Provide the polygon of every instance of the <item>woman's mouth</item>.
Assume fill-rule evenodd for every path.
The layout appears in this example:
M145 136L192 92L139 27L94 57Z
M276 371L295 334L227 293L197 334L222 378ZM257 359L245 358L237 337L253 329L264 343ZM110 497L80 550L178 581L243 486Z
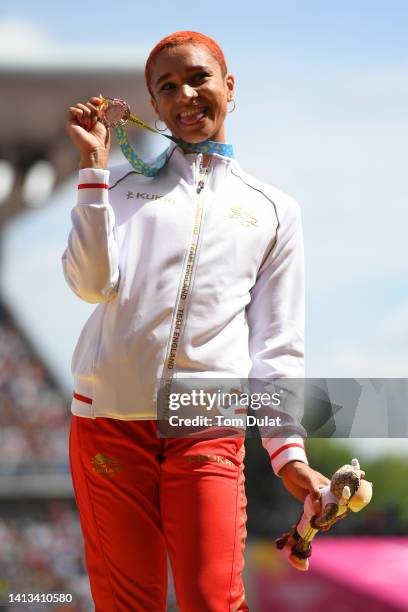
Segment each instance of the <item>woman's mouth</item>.
M180 124L184 126L190 126L195 125L201 122L207 115L207 107L200 107L202 108L188 110L182 112L177 115L177 119Z

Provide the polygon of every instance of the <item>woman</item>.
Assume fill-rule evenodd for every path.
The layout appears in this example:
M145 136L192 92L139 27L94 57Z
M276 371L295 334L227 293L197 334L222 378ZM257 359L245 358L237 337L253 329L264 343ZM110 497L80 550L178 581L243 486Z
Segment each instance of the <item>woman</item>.
M234 104L234 77L228 73L223 53L216 41L196 32L176 32L159 42L148 57L145 74L153 109L181 145L173 142L166 154L166 163L154 176L144 177L127 164L108 172L110 137L98 110L103 101L96 97L68 109L68 131L80 154L78 202L72 212L73 226L62 262L69 287L83 300L99 304L82 331L71 363L75 381L70 442L71 470L84 538L87 564L93 596L98 612L166 610L166 552L170 557L178 604L182 612L247 610L242 578L246 502L243 483L244 436L206 437L158 437L156 393L161 386L183 376L247 378L303 377L303 270L301 226L298 206L291 198L245 174L225 147L225 121L229 103ZM319 488L329 480L309 467L301 436L264 438L273 468L289 490L302 501L310 492L319 510ZM196 153L185 143L219 142L221 153Z

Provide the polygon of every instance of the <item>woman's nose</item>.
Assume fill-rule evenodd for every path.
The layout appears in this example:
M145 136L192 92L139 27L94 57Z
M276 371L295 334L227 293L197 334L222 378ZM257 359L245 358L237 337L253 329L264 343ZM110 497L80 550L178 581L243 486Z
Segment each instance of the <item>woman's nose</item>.
M183 84L179 89L179 96L181 99L186 98L194 98L198 95L195 89L189 85L187 84Z

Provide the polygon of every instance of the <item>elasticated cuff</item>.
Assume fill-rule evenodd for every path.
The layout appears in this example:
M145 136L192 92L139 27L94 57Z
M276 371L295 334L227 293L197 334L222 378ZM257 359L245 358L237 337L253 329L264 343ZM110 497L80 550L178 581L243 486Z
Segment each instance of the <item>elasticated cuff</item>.
M273 470L276 475L279 475L279 472L286 463L295 460L308 464L303 438L299 436L293 436L286 438L270 438L261 440L269 455L271 460Z
M78 190L78 204L107 204L108 202L109 176L110 174L109 170L99 169L87 169L89 168L79 170Z

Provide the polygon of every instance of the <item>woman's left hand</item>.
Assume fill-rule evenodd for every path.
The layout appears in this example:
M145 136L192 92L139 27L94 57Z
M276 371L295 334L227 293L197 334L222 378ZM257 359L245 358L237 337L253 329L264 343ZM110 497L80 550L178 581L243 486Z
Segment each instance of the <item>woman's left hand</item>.
M320 497L321 497L320 489L326 485L330 484L330 480L325 476L319 472L313 469L308 465L299 461L291 461L283 466L278 474L282 479L285 486L289 492L303 503L308 493L313 501L313 506L317 514L321 513Z

